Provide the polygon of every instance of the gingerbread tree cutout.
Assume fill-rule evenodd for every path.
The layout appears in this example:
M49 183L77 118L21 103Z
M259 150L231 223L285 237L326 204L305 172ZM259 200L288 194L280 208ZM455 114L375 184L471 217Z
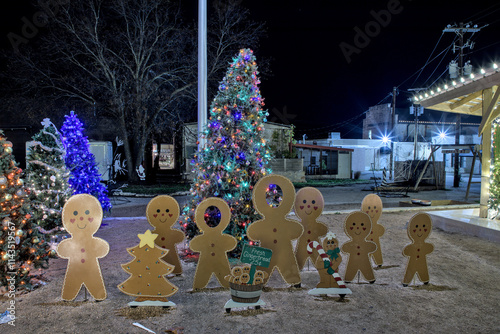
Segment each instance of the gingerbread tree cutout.
M366 213L358 211L350 214L346 217L344 224L344 231L350 240L342 245L341 250L349 255L348 261L346 267L345 278L345 282L349 283L353 280L359 271L365 279L371 283L375 282L374 272L370 262L369 255L378 249L376 245L373 241L366 240L371 231L371 219Z
M171 296L177 292L178 288L167 280L165 276L172 272L174 267L160 259L170 250L165 250L160 248L155 245L155 240L159 234L154 234L148 229L144 234L137 234L141 242L134 247L126 249L128 253L135 257L128 263L121 265L124 271L131 275L127 280L118 285L119 290L128 295L137 297L134 302L129 303L129 306L175 306L175 304L168 301L167 297Z
M361 207L361 211L364 212L370 216L372 223L372 229L370 234L367 239L374 242L377 246L377 250L373 253L370 254L371 257L376 265L380 267L383 263L383 258L380 243L380 238L385 232L385 227L378 223L382 213L383 206L381 198L375 194L370 194L365 196L362 202Z
M172 273L176 275L182 274L182 266L177 252L176 245L184 240L184 233L177 229L173 228L173 226L178 220L180 213L178 202L173 197L165 195L160 195L152 199L148 204L146 211L146 216L150 225L154 227L153 233L159 234L154 243L161 248L169 250L162 260L174 266Z
M193 251L200 252L198 263L196 269L193 285L193 289L201 289L206 287L212 275L215 275L220 285L227 288L229 287L229 282L223 278L230 274L231 270L228 258L227 253L235 248L237 244L236 240L233 236L223 233L230 221L230 209L227 203L223 200L219 198L207 198L198 205L195 212L195 223L202 233L191 240L190 247ZM211 207L216 207L220 213L220 223L216 226L210 227L205 220L205 212Z
M406 287L417 274L419 280L425 284L429 283L429 277L427 261L427 255L433 252L434 248L433 244L425 242L425 241L430 235L432 228L432 218L426 213L418 213L409 220L407 231L408 236L412 242L403 249L403 255L409 258L407 264L403 281L403 285Z
M307 248L308 244L313 241L319 242L319 239L327 233L328 229L326 225L316 220L322 213L324 206L324 200L322 194L318 189L310 187L306 187L299 190L296 194L294 208L295 213L300 219L300 223L303 227L304 232L299 239L295 251L296 258L299 269L301 271L309 257L314 264L318 254L312 254L308 253Z
M254 206L263 219L257 221L251 224L247 231L249 238L260 243L261 247L271 249L273 255L268 268L261 269L268 273L269 278L276 268L284 280L289 284L296 286L300 286L301 281L300 274L293 247L292 241L298 238L302 235L303 229L302 225L297 221L286 218L293 206L295 198L295 189L292 183L285 177L278 175L268 175L259 180L254 189L252 198ZM266 194L271 185L275 185L280 187L282 191L282 199L277 208L267 203Z
M63 225L71 237L62 241L57 248L57 254L62 258L70 259L69 260L63 285L62 295L62 299L68 301L74 300L83 285L85 286L93 298L97 300L101 300L105 299L107 295L98 259L106 256L109 251L109 244L104 240L93 236L97 231L101 224L103 216L102 208L98 199L88 194L79 194L70 197L63 207L62 216Z
M312 295L318 295L339 294L341 298L344 298L346 294L350 294L352 293L350 289L346 287L338 272L338 268L342 261L342 257L340 253L339 243L335 233L329 232L324 239L322 245L315 241L311 241L307 246L307 251L312 254L314 249L317 251L318 255L315 265L318 271L320 278L320 282L317 284L316 289L310 290L308 293Z

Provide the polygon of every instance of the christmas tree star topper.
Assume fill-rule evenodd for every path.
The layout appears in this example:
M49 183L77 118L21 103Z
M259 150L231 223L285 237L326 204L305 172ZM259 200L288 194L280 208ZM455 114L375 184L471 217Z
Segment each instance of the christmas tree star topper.
M154 234L149 230L148 230L143 234L138 234L139 239L140 237L140 242L139 247L141 248L147 245L153 248L154 248L154 240L157 238L158 234Z

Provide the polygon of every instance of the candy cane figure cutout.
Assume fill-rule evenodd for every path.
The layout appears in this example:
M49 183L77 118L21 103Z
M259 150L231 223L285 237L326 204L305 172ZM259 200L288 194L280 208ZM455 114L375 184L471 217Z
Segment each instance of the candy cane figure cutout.
M337 271L337 269L341 261L340 250L339 252L338 241L334 233L329 232L323 242L324 248L316 241L310 242L307 246L307 253L312 254L314 249L317 251L319 256L315 264L319 274L320 274L320 281L315 289L310 290L307 294L316 295L339 294L342 299L347 294L353 293L350 289L346 287Z

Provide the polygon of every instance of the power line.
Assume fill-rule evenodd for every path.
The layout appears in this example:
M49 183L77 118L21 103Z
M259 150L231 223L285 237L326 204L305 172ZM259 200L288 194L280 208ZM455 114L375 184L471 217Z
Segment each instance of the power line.
M426 62L422 68L421 68L419 73L417 77L412 84L412 86L413 86L420 76L424 69L429 63L429 60L432 56L442 38L444 34L444 32L442 32L438 40L428 58Z

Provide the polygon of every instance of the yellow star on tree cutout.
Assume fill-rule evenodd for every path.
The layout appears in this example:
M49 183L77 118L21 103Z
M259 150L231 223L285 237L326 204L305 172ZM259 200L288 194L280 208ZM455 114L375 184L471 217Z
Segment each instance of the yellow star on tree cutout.
M154 240L157 238L158 234L153 234L149 229L143 234L138 234L139 239L140 237L140 242L139 247L141 248L147 245L153 248L154 248Z

